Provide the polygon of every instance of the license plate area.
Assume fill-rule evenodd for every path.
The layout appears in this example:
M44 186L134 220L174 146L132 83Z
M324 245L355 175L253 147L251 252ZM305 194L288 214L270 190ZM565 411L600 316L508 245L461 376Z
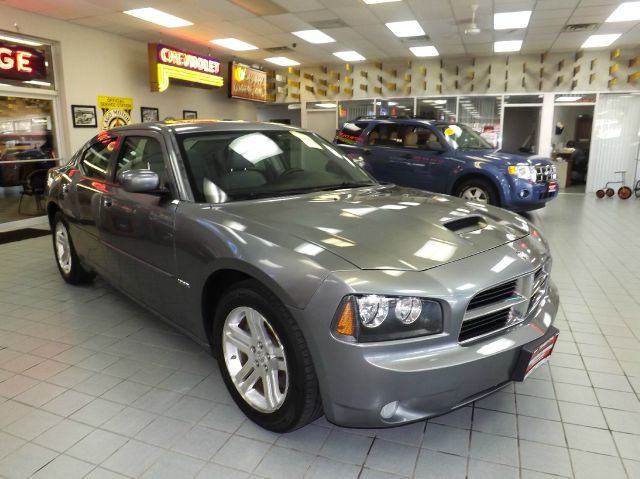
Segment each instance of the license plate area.
M558 183L554 182L550 182L547 186L547 191L550 192L555 192L557 191Z
M552 327L542 339L524 346L521 351L512 375L512 380L517 381L523 381L528 377L540 366L546 362L552 353L560 332Z

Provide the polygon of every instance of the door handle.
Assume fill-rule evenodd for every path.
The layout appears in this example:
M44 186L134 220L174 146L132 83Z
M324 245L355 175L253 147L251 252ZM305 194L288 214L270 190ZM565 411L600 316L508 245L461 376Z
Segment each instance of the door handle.
M103 198L103 206L107 207L111 207L113 205L113 201L111 197L106 196L104 197Z

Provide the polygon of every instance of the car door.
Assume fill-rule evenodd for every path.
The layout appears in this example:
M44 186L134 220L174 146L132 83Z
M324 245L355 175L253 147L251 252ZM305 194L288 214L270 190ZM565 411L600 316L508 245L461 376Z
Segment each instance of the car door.
M71 196L69 203L73 206L67 215L75 248L81 259L102 274L108 275L108 267L104 247L100 240L99 227L101 220L104 195L110 193L112 186L110 179L111 171L111 159L117 145L117 138L108 134L100 134L93 143L85 149L78 163L78 170L74 171L71 183L65 184L62 188L62 196Z
M447 181L450 167L452 166L446 146L440 142L435 131L427 126L407 126L403 136L403 145L405 149L405 156L412 172L409 186L440 193L447 191Z
M411 156L402 146L402 142L401 125L394 123L379 123L372 128L367 136L366 143L363 149L363 156L365 163L365 167L377 180L395 183L401 185L408 185L412 181L411 176L410 162Z
M175 317L173 313L177 306L173 300L176 290L174 240L174 222L177 202L169 167L167 151L162 135L146 132L128 132L122 137L114 170L114 183L109 193L103 196L103 220L100 233L104 243L108 260L118 267L118 283L125 291L167 317ZM157 194L127 192L121 186L117 176L121 173L132 169L150 169L159 175L161 183Z

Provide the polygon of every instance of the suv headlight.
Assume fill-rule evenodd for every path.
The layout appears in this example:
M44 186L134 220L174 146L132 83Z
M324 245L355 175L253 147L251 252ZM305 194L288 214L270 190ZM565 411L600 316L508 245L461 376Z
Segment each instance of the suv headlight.
M516 176L521 179L528 180L535 183L536 179L536 171L535 167L527 164L519 164L515 165L509 165L508 170L509 174Z
M438 302L416 297L405 297L374 295L349 295L343 299L333 321L332 330L340 336L350 338L358 342L366 342L402 339L437 334L443 332L443 319L442 308Z

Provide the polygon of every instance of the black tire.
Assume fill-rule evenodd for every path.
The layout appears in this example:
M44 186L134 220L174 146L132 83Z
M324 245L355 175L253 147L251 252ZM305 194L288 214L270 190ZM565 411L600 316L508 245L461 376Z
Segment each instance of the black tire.
M596 194L597 198L601 199L604 198L605 194L605 191L602 189L600 189L596 191Z
M273 293L256 280L249 279L241 282L231 287L221 298L216 309L213 328L213 345L223 379L230 394L240 409L254 422L265 429L280 433L294 430L304 426L322 415L322 406L317 378L309 349L303 336L295 320L286 308ZM281 406L273 412L265 413L255 408L242 397L232 380L228 370L223 345L223 330L226 319L233 310L240 307L249 307L260 313L268 322L283 345L288 369L289 385Z
M628 199L632 196L633 192L631 188L627 186L623 186L619 188L617 193L619 198L623 200L627 200Z
M53 218L51 224L54 255L60 273L62 277L67 283L75 285L85 284L90 282L95 278L95 273L84 268L81 263L76 253L67 223L62 213L58 211ZM59 256L60 253L57 247L57 236L59 229L64 230L67 236L69 245L68 258L70 262L69 267L63 269Z
M456 188L453 195L463 198L466 192L475 188L483 191L484 195L486 195L488 204L496 206L500 206L500 201L498 192L494 185L488 180L481 178L472 178L462 181ZM469 199L470 201L474 200Z
M610 198L614 196L615 192L613 188L607 188L605 191L606 196Z

